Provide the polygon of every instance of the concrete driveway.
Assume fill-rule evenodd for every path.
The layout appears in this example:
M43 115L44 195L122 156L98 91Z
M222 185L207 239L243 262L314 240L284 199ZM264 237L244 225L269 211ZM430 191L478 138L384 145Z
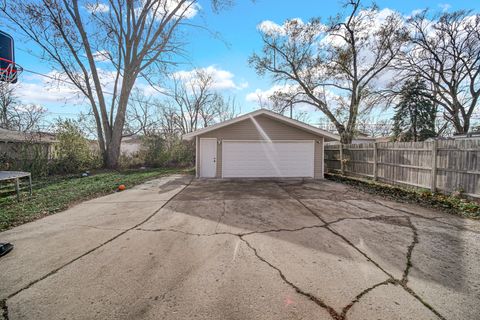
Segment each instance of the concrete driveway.
M334 182L268 181L201 181L182 176L172 176L150 182L132 189L83 203L61 213L0 233L0 240L15 243L15 250L0 260L0 319L132 319L389 319L480 319L480 223L410 205L387 201Z

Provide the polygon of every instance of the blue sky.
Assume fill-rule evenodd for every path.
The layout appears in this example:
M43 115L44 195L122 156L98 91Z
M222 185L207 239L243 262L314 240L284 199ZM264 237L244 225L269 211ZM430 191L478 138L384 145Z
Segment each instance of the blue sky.
M221 91L226 95L235 96L237 102L242 108L242 112L246 112L256 108L255 102L246 100L247 95L258 89L267 91L273 84L268 76L262 78L256 75L255 71L249 67L247 60L250 55L261 48L261 40L256 26L265 19L280 23L289 18L300 18L305 21L313 17L321 17L325 19L341 10L341 2L334 0L315 1L311 0L257 0L253 2L248 0L237 0L234 6L217 14L211 11L209 1L200 1L201 9L199 14L191 21L199 23L205 23L212 32L219 34L220 39L201 29L189 29L183 40L188 43L185 48L188 58L183 64L178 66L178 70L190 70L196 67L200 68L209 66L219 71L223 71L222 76L226 82ZM71 101L65 102L64 98L71 95L70 91L50 89L46 92L38 89L45 86L44 79L25 72L20 79L21 87L20 98L29 103L36 103L48 108L48 119L58 116L72 116L85 108ZM414 1L406 0L402 1L384 0L376 2L380 9L387 8L394 9L406 15L417 9L429 8L435 11L463 9L472 9L476 12L480 11L480 1L458 0L454 2L436 1ZM34 44L22 42L18 34L13 31L13 35L16 39L16 61L27 69L48 74L51 70L48 65L26 51L30 49L37 53L41 52Z

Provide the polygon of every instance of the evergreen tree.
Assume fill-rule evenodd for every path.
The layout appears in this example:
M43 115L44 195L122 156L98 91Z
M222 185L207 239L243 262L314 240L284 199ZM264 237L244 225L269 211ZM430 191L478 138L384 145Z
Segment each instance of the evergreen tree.
M399 104L395 106L395 114L393 118L393 133L396 141L423 141L431 137L436 137L435 126L436 108L429 96L426 83L417 77L407 81L403 86L400 93L400 100Z

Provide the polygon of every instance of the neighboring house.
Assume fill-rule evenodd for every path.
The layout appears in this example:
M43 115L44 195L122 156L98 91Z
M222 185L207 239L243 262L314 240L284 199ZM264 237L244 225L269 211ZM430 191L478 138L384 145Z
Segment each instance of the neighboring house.
M384 142L390 142L392 138L393 137L388 136L378 137L372 137L367 135L367 134L361 132L357 134L356 134L352 140L351 144L363 144L367 143ZM341 143L338 141L334 141L332 142L328 142L327 145L336 145Z
M120 149L121 154L128 156L132 156L136 154L141 151L142 147L142 140L140 136L136 135L131 135L133 136L129 136L122 138Z
M447 137L442 137L442 136L434 138L429 138L425 140L427 142L445 140L470 140L468 139L477 140L480 138L480 132L469 132L471 133L464 134L460 134Z
M142 148L142 140L141 136L135 135L131 136L130 136L122 138L122 140L120 148L120 153L125 156L133 156L137 154ZM98 152L100 151L99 147L98 142L97 140L89 140L89 147L92 152Z
M372 137L365 133L361 132L358 132L360 133L357 133L352 141L352 144L372 143L375 142L389 142L392 140L392 136Z
M58 142L53 134L42 132L21 132L0 128L0 156L6 156L11 159L31 158L41 156L51 160L55 155L55 147L57 142Z
M338 136L329 132L264 109L260 109L233 119L210 126L185 135L182 139L196 141L196 176L203 178L258 178L293 177L321 179L324 175L324 151L323 147L325 142L339 140Z
M458 135L455 135L451 138L456 139L476 139L480 138L480 132L468 132L470 133Z

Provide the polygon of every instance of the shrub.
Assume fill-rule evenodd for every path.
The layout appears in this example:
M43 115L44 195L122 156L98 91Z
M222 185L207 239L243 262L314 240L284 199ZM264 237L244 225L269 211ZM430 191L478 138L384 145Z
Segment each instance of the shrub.
M159 136L144 137L143 142L143 147L142 154L146 166L155 167L181 167L192 166L194 159L194 149L192 144L184 141L177 137L166 139Z
M47 144L43 144L32 142L10 142L5 152L0 153L0 170L25 171L30 172L34 176L46 176L48 173L48 150L49 146Z
M101 163L99 155L91 151L90 149L88 140L84 137L79 127L72 120L65 120L57 121L57 140L59 141L56 147L56 156L51 165L50 169L50 173L60 174L71 173L76 173L99 167Z
M122 153L119 158L119 167L122 169L130 169L137 168L141 167L145 165L145 160L141 152L139 152L132 154Z

